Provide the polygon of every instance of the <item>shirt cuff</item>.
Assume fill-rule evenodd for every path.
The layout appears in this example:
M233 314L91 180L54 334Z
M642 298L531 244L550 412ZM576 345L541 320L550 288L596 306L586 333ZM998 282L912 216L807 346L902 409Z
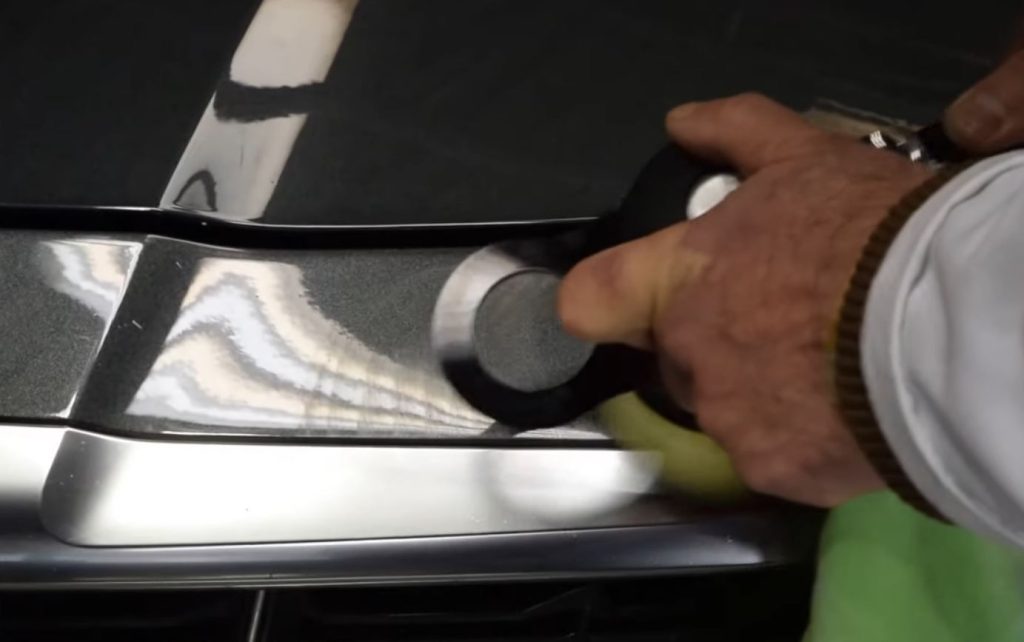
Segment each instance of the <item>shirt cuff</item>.
M842 305L836 330L834 369L836 392L841 414L863 452L888 487L907 503L925 513L941 519L941 515L917 489L908 476L879 426L870 398L862 367L862 332L869 293L873 282L891 246L912 216L934 195L966 168L964 164L944 168L908 194L896 204L879 224L867 241L849 284Z
M1023 300L1018 297L1024 267L1019 260L1024 234L1024 153L1012 152L945 171L905 198L883 221L867 245L844 302L836 359L837 391L844 414L867 453L894 490L914 505L936 511L959 525L1016 546L1024 546L1024 492L1021 488L1019 456L1024 440L1020 419L1024 416L1024 400L1017 392L1024 382Z

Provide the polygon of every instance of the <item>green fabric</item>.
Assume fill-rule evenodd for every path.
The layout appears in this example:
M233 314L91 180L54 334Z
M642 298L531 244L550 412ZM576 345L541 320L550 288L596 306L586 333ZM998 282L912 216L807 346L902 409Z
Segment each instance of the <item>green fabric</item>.
M805 642L999 642L1024 640L1024 556L955 527L922 516L889 493L879 493L857 499L831 512L822 537L811 619Z

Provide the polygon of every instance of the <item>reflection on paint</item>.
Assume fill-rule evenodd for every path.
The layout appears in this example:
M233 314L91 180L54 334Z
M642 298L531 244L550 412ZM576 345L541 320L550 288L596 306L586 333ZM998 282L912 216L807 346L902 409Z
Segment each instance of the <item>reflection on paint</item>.
M79 302L103 319L108 320L112 317L126 285L127 279L141 248L141 243L111 240L89 239L77 240L44 241L40 243L39 262L46 281L49 286Z
M93 351L102 341L128 284L129 278L142 246L140 242L87 238L40 241L35 251L34 259L43 279L50 288L67 296L93 313L103 324L100 334L89 334L79 338L89 347L81 346L83 351ZM82 388L76 387L71 392L65 404L55 415L62 417L69 416Z
M198 270L160 354L127 410L128 414L232 427L245 431L278 428L300 429L314 433L346 431L375 434L428 432L433 435L478 435L491 421L468 407L435 371L399 363L371 349L336 322L327 318L311 302L299 268L291 264L231 259L207 259L199 262Z
M295 106L276 117L239 119L230 117L231 110L217 109L217 95L207 106L161 198L161 208L214 214L227 219L254 220L262 216L308 115L309 101L300 99ZM246 88L257 98L260 90L289 93L300 87L315 87L323 82L336 56L358 0L263 0L232 58L225 90ZM231 96L244 102L246 94L234 91Z

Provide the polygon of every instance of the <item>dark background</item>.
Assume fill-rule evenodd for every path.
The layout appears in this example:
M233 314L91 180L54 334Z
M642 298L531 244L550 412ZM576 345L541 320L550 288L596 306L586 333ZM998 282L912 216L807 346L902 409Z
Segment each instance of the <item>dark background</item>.
M681 101L759 90L799 108L822 96L883 114L923 122L934 119L945 104L997 60L1023 12L1020 1L990 0L971 4L866 0L761 2L752 0L685 2L678 0L363 0L266 214L264 222L351 223L405 223L522 220L596 215L616 204L640 164L662 142L662 113ZM254 9L251 0L48 1L4 3L0 29L0 202L155 206Z

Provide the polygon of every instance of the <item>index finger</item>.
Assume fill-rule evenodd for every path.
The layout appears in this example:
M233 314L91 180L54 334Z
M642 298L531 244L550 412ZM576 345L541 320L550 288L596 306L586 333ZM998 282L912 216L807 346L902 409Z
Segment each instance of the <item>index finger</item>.
M946 112L944 120L947 132L961 146L976 153L990 153L1024 143L1024 49L1019 49L1002 63L998 68L975 85L958 99Z
M834 141L834 136L808 123L797 113L772 100L757 94L744 94L724 99L684 104L670 111L666 118L666 128L670 137L682 147L708 160L733 167L747 176L769 165L811 153Z

